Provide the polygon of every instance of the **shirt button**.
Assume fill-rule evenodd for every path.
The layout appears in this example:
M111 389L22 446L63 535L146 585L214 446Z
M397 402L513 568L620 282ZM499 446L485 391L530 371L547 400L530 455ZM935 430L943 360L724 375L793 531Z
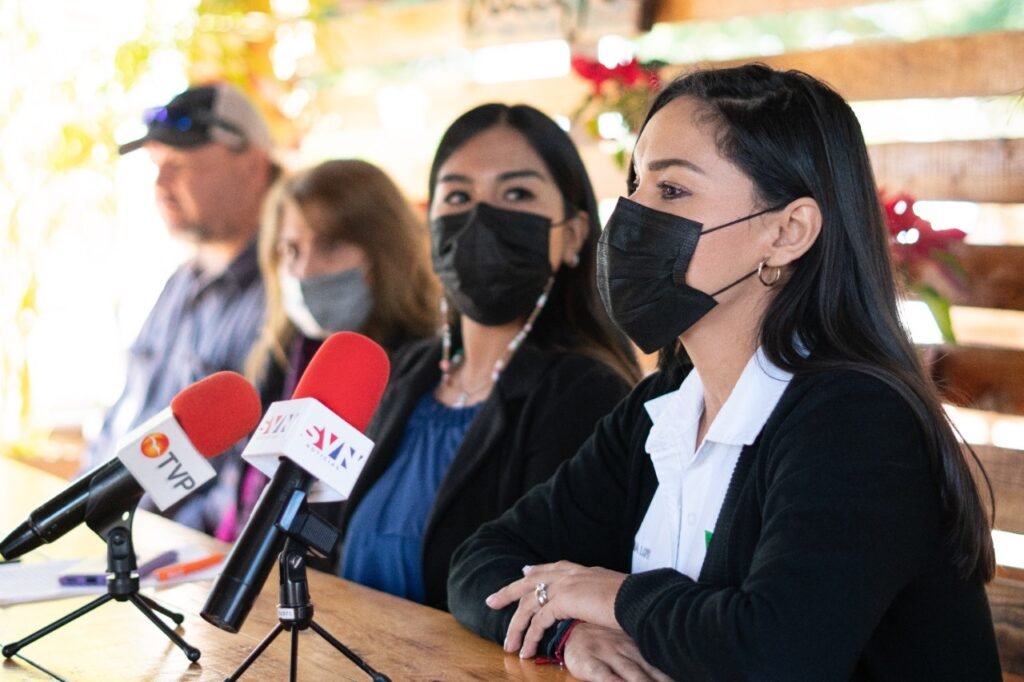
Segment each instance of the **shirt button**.
M697 520L697 515L693 513L689 513L687 517L687 524L691 526L695 525Z

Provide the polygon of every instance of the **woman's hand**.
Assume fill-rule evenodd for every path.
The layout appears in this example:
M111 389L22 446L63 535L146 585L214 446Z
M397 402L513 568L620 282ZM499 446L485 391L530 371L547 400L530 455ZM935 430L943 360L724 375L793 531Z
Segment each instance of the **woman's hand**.
M646 661L642 656L635 642L623 631L581 622L574 627L564 648L564 658L566 669L575 677L585 682L671 682L670 678Z
M559 620L572 618L613 629L620 629L614 614L615 597L627 574L600 568L589 568L563 561L558 563L523 567L524 578L513 582L487 598L486 604L493 609L501 609L518 600L518 606L509 625L504 646L505 650L510 652L519 651L522 658L531 658L536 655L538 645L546 629Z

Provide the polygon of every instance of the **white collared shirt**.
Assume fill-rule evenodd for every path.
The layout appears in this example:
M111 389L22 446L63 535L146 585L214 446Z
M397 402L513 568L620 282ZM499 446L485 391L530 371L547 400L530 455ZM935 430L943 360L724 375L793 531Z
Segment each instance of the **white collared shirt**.
M759 347L745 367L737 383L699 445L695 448L699 421L704 409L704 390L702 381L696 369L691 371L677 390L646 402L645 407L653 422L645 446L656 472L658 487L635 538L632 565L633 573L664 567L673 568L697 580L734 470L743 447L754 442L793 376L774 366Z

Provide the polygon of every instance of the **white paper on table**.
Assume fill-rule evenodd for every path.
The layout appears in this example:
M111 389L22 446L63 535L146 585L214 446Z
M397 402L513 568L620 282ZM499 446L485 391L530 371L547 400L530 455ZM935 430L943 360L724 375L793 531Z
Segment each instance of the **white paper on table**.
M76 573L104 573L106 568L106 559L97 557L44 561L32 561L0 564L0 608L19 604L80 596L97 595L107 592L105 585L85 586L61 586L58 579L62 575ZM182 583L213 579L218 576L223 567L223 561L210 567L165 581L157 580L155 573L140 579L140 588L162 588ZM178 547L178 563L192 561L206 556L211 553L199 547ZM140 557L136 563L143 564L150 557Z

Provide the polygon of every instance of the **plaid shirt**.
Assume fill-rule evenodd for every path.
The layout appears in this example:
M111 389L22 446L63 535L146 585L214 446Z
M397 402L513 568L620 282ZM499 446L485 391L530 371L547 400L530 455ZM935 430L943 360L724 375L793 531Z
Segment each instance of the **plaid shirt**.
M213 277L206 276L194 263L185 263L169 279L130 350L125 388L121 396L106 414L100 435L87 447L85 465L90 468L114 455L118 439L140 423L168 406L176 394L193 383L217 371L226 370L240 371L263 323L265 303L263 285L258 266L256 244L254 239L223 272ZM239 454L245 441L211 461L220 475L206 487L167 511L165 515L192 527L212 533L224 509L233 504L237 482ZM142 508L154 509L144 498Z

